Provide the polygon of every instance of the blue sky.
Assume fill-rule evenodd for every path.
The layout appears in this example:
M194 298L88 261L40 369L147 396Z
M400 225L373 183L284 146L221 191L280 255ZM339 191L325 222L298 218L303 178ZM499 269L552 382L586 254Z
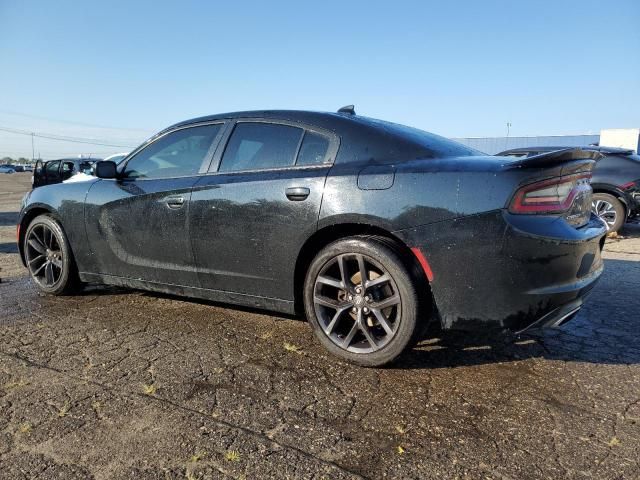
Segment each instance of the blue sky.
M447 136L502 136L511 121L511 135L598 133L601 128L640 127L640 2L636 0L584 1L345 1L300 2L117 1L101 2L0 0L0 126L70 136L89 137L134 145L157 130L180 120L209 113L249 109L276 108L332 110L354 102L358 113L411 125ZM124 149L74 144L35 139L44 157L75 150L103 153ZM0 131L0 155L31 154L31 139Z

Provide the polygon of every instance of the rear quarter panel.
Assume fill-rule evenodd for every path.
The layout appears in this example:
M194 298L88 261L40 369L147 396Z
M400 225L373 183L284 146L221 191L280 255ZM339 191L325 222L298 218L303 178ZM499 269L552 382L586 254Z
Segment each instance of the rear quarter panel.
M489 161L483 158L472 157L468 158L430 159L393 163L386 165L393 176L391 183L387 179L377 182L372 179L362 183L362 176L368 173L368 162L357 162L335 165L331 170L327 179L320 217L319 227L340 223L366 223L382 228L391 232L413 227L504 208L522 177L522 171L501 171L502 163L493 159ZM364 184L374 186L381 185L389 187L365 189L360 187ZM388 176L388 172L379 174Z

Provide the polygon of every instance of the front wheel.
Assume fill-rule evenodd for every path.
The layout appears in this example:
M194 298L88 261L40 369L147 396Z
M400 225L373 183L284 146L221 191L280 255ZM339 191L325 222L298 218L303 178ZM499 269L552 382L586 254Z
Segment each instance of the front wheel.
M336 241L323 249L312 262L307 274L304 290L304 299L306 315L318 339L331 353L353 363L365 366L379 366L392 361L417 340L422 329L418 328L419 295L416 290L416 283L397 252L387 242L369 237L354 237Z
M605 193L594 193L592 199L592 211L606 223L607 229L610 232L616 232L621 228L625 221L625 208L621 201L613 195Z
M48 215L40 215L30 223L25 234L23 247L24 249L25 261L29 270L31 277L42 292L52 295L61 295L71 293L79 286L76 269L67 237L59 223Z

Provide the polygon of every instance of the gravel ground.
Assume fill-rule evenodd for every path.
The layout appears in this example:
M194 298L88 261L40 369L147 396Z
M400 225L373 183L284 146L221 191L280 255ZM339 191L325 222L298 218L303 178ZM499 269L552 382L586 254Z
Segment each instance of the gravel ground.
M449 335L423 342L394 366L383 369L364 369L345 364L328 355L315 341L304 321L167 296L93 286L77 297L53 298L38 295L16 255L14 221L22 193L28 186L29 174L0 175L0 462L0 478L84 479L247 478L480 478L503 479L556 478L638 479L640 470L640 226L627 227L621 238L606 243L606 272L577 319L557 330L516 338L485 339Z

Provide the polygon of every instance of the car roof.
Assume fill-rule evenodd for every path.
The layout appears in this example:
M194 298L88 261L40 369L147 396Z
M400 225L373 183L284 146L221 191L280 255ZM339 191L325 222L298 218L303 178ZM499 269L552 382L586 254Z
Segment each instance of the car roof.
M92 157L90 158L65 158L55 159L43 161L43 163L47 163L57 161L72 161L76 162L85 161L98 161L101 159Z
M162 130L159 135L176 128L193 124L218 120L223 120L245 118L254 118L280 120L287 120L295 122L306 123L319 126L328 126L333 122L342 120L344 121L355 120L363 118L354 114L298 110L287 110L275 109L273 110L257 110L241 111L222 113L198 117L182 121L172 125Z
M589 151L598 151L606 154L629 155L636 153L633 150L615 147L597 146L544 146L538 147L532 146L534 147L524 147L506 150L497 155L502 155L512 153L525 153L533 151L540 152L548 152L566 149L569 148L578 148Z

